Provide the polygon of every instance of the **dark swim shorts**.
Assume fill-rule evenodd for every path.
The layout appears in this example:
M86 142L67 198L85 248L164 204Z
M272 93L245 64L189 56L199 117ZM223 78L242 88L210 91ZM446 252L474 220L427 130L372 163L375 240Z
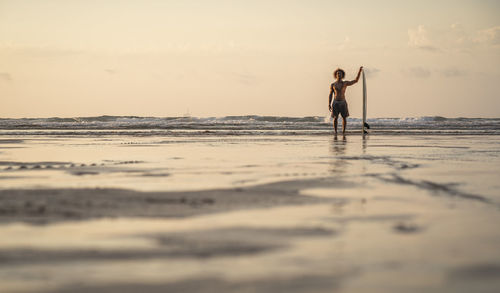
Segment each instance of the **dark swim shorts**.
M348 106L346 101L344 100L342 101L334 100L332 106L332 117L338 117L339 113L343 116L341 117L347 118L349 115Z

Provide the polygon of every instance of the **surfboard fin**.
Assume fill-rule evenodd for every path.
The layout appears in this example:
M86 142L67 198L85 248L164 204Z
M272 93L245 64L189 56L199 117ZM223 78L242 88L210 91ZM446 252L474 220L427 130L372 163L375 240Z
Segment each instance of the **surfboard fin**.
M364 128L365 127L368 129L370 129L370 125L369 124L365 122L364 124Z

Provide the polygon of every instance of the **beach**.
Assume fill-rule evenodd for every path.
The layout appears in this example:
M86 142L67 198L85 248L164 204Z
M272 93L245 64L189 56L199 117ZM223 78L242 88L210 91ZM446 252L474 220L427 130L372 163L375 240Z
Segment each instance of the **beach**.
M170 1L0 0L0 293L366 293L500 293L500 101L497 87L500 74L500 1L285 1Z
M321 117L281 117L249 116L199 119L186 117L171 118L111 117L104 116L73 119L0 119L0 292L406 292L496 292L500 285L500 231L497 227L500 220L500 120L432 117L415 118L371 119L372 132L364 137L359 133L360 121L353 118L346 136L334 135L328 120Z

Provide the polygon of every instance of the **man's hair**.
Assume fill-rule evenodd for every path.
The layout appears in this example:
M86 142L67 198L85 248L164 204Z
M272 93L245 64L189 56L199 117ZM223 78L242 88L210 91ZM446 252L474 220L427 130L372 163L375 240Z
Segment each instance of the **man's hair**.
M336 79L338 72L339 74L340 72L341 76L340 78L344 78L345 76L345 71L342 69L339 68L335 70L334 72L334 76Z

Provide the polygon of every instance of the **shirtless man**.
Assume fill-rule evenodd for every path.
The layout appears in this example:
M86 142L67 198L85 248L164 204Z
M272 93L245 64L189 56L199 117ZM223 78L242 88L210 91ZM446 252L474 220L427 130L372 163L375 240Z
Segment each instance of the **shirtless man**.
M342 116L342 133L345 134L346 126L346 119L349 115L348 106L345 97L345 92L347 87L357 83L360 77L363 67L360 67L357 76L355 80L349 81L344 81L343 79L345 76L345 71L340 68L334 71L334 78L336 78L335 82L331 84L329 98L329 109L332 113L331 115L334 120L333 124L336 135L337 133L338 117L340 113ZM332 102L332 96L334 94L333 104Z

